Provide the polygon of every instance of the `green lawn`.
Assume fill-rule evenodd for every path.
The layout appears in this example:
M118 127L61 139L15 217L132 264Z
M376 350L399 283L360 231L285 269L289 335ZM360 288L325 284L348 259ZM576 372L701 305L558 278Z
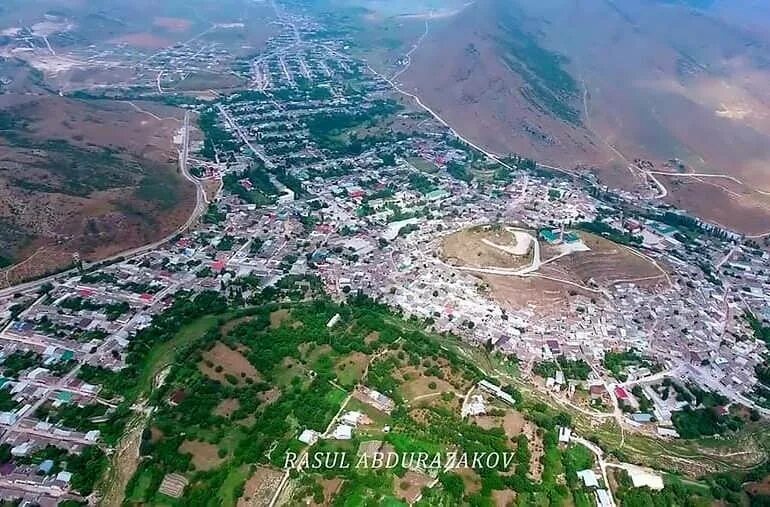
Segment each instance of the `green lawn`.
M338 383L344 386L354 386L361 380L368 361L349 361L347 357L344 357L341 362L337 363L337 366L344 366L340 369L339 367L335 367L335 372L337 375ZM363 358L365 356L359 356Z
M388 497L384 499L383 499L382 503L383 507L403 507L409 505L404 502L394 497Z
M334 388L325 395L326 399L332 404L341 405L348 394L336 388Z
M438 169L435 164L425 160L421 157L408 157L407 161L418 170L428 173L437 173Z
M239 493L240 488L248 478L250 467L246 465L244 465L230 470L225 480L220 488L217 496L220 500L220 505L236 505L238 499L235 495Z
M303 381L303 385L309 384L311 380L308 374L306 367L292 358L290 358L283 361L273 369L272 378L272 382L278 387L282 389L288 388L291 384L294 377L300 377Z
M149 489L152 483L153 479L151 470L146 468L141 471L133 489L126 495L126 500L129 502L142 502L151 495Z

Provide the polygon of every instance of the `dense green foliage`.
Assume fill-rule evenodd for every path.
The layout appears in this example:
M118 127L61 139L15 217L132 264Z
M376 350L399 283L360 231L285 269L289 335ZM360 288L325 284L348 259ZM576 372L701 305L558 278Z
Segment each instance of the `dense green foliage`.
M707 489L692 486L688 486L676 478L670 479L663 490L655 491L648 488L634 488L630 478L624 470L616 474L618 485L615 493L619 505L626 507L658 507L681 506L706 507L712 504L713 500Z
M232 135L220 125L216 109L212 107L201 112L199 116L199 126L204 135L204 145L200 155L213 161L217 153L237 151L238 147L238 143Z
M326 112L314 115L306 120L306 126L313 140L320 148L338 156L354 156L359 155L367 149L375 146L381 140L377 136L368 134L359 134L357 130L374 126L380 118L388 116L399 110L402 107L392 100L376 100L368 110L353 112L342 111L336 112Z
M271 180L269 174L261 162L255 160L247 171L239 174L233 173L224 174L223 179L223 186L227 191L236 195L246 202L254 204L263 205L273 203L279 194L279 191Z
M672 421L678 432L682 438L697 438L703 436L710 436L740 429L743 424L742 419L726 414L719 414L717 407L712 407L694 409L687 407L683 410L672 413Z
M569 415L553 413L544 404L524 405L520 393L510 385L506 387L530 419L543 429L544 463L543 479L536 483L527 476L532 457L527 440L523 435L511 441L500 428L485 429L459 418L458 411L431 404L421 422L416 422L405 403L400 372L407 366L424 370L425 374L441 379L471 384L483 378L483 374L452 347L441 347L417 325L399 319L386 308L363 297L352 296L344 306L323 299L285 305L263 302L298 296L296 288L308 287L302 279L293 279L260 295L261 305L237 309L213 293L180 296L170 309L154 318L153 325L137 334L129 347L127 369L118 376L94 367L84 367L81 378L105 384L105 393L125 393L124 404L151 390L153 376L166 364L173 364L163 387L152 392L151 399L158 408L150 424L162 438L152 438L148 430L142 437L141 454L152 458L143 460L127 491L129 502L153 502L162 477L169 472L182 472L192 480L184 498L185 505L216 505L223 498L237 498L241 493L247 464L258 463L282 466L285 452L303 448L296 436L304 428L324 431L361 371L340 366L346 358L388 350L395 351L370 364L366 384L390 396L398 405L386 418L392 429L384 438L396 451L436 451L460 448L467 452L515 452L514 475L503 475L503 468L477 470L483 488L471 496L454 474L442 474L439 487L425 496L456 504L458 499L474 504L489 504L493 490L511 488L534 499L549 498L558 504L571 498L581 506L584 495L576 481L574 487L560 484L557 476L583 466L591 458L575 448L562 453L557 446L556 425L571 425ZM392 480L405 471L350 470L333 470L333 474L347 479L334 504L349 505L352 498L379 504L393 502ZM200 368L217 368L205 355L214 345L240 352L259 373L258 378L243 378L218 368L226 379L217 381ZM215 446L221 463L210 471L196 470L190 455L179 450L185 442ZM356 436L350 444L320 441L318 449L354 448L359 442ZM290 315L290 322L272 326L272 314L280 309ZM220 416L217 409L224 400L237 400L233 412ZM301 490L316 498L320 492L310 481ZM340 314L340 325L328 329L326 324L334 314ZM55 412L60 419L75 417L69 410ZM442 395L442 401L451 402L454 397ZM374 340L363 339L377 332Z
M608 239L616 243L633 246L641 244L642 238L623 231L618 230L610 226L603 222L597 220L593 222L580 222L576 227L581 230L606 237Z
M583 359L571 360L567 359L563 356L559 356L556 361L543 361L536 363L533 367L533 372L544 378L554 377L557 371L562 371L566 379L583 380L587 380L590 372L590 367Z
M608 351L605 354L602 361L603 366L618 380L622 382L626 381L628 377L626 373L626 369L632 366L641 367L647 367L653 373L660 371L660 366L652 362L641 355L634 349L619 352Z

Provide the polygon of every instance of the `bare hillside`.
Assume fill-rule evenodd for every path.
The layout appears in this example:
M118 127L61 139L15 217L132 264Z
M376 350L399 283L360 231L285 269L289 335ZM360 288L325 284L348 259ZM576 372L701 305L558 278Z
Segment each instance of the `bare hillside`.
M170 139L182 123L173 119L159 121L125 103L71 100L54 95L2 94L0 98L0 249L4 265L17 263L34 256L35 262L24 263L2 274L2 281L12 282L67 265L75 252L90 260L96 260L132 247L142 245L169 234L188 217L194 201L193 188L177 172L177 153ZM142 104L169 118L178 112L174 109L156 105Z
M409 70L399 77L405 87L416 91L467 135L482 142L492 150L503 152L510 151L530 154L545 162L559 163L563 162L597 164L607 162L609 158L601 147L594 144L589 133L583 126L581 99L582 93L579 84L567 70L565 58L539 45L537 38L526 31L530 23L523 12L503 2L483 0L472 5L453 17L431 21L429 34L414 54Z
M671 192L672 199L710 219L741 229L741 220L727 215L739 204L763 216L744 229L748 233L770 230L766 197L757 191L770 191L770 181L764 168L770 163L770 70L769 9L750 0L728 1L659 0L478 0L451 18L431 20L429 34L412 56L411 67L398 78L404 86L417 92L465 134L498 152L513 151L533 156L542 161L572 167L583 164L594 166L609 183L632 184L641 177L630 178L626 168L637 159L651 160L659 170L668 170L667 160L680 159L686 172L732 175L740 180L742 188L710 188L723 211L710 215L692 201L694 177L683 178ZM687 187L686 195L676 194Z

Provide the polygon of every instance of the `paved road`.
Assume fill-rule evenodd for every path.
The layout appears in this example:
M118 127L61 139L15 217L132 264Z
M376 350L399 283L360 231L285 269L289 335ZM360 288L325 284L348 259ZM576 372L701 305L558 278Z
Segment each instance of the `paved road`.
M610 498L610 502L613 507L617 505L613 496L611 488L609 486L609 482L606 470L607 464L604 460L604 453L599 447L591 442L580 437L573 436L571 440L585 447L595 454L600 467L605 486Z
M183 124L183 141L179 156L179 163L180 171L184 178L196 185L196 206L187 221L170 234L155 242L119 253L101 260L100 263L108 263L123 258L135 257L149 252L156 249L192 226L206 210L208 203L202 182L192 176L188 170L189 142L189 119L190 113L186 111ZM0 290L0 297L4 297L19 293L33 292L46 283L52 283L59 279L66 278L76 273L77 269L73 268L47 277L5 288ZM95 263L83 263L84 269L89 267Z
M428 20L432 17L432 11L425 20L425 26L424 33L418 38L416 42L408 52L404 56L406 62L403 68L395 73L390 79L394 81L401 75L408 70L412 63L411 58L412 54L418 49L429 33L429 24Z
M263 162L268 169L272 169L276 166L268 157L253 146L241 128L221 104L217 104L217 108L234 130L241 140L250 150L255 155Z

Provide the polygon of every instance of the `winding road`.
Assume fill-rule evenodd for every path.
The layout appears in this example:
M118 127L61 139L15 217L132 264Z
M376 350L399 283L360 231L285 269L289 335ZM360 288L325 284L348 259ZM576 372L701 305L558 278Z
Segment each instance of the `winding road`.
M429 17L425 19L425 28L424 33L420 36L416 42L412 47L404 56L406 60L404 67L393 75L390 79L394 81L407 70L411 65L411 57L414 52L418 49L429 33L429 25L428 20L432 17L432 13L433 12L429 13Z
M97 262L99 263L108 263L119 260L139 256L149 252L168 242L191 227L205 212L209 203L202 182L190 174L188 168L189 144L189 121L190 113L186 110L182 128L182 146L179 153L179 170L183 177L194 184L196 188L196 205L188 219L174 231L161 239L151 243L115 254ZM0 297L6 297L18 293L25 293L34 291L47 283L52 283L61 278L69 277L77 272L77 267L32 281L0 289ZM86 269L95 263L84 263L82 268Z

